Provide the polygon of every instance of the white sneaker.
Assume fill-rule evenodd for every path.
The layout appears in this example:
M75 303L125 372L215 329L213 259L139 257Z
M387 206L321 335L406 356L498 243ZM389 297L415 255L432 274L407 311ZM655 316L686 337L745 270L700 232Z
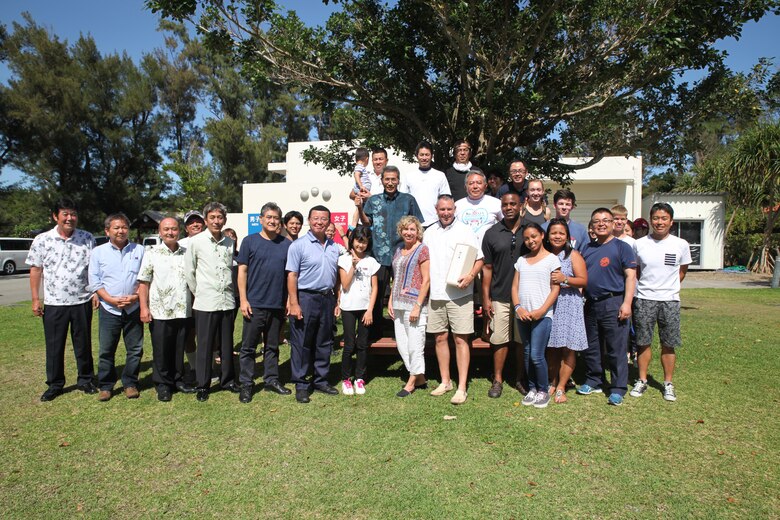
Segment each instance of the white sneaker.
M635 397L640 397L647 391L648 385L646 381L637 380L633 388L630 392L630 396Z
M349 379L347 379L342 381L342 394L345 395L354 395L355 391L351 382Z
M676 395L674 385L670 382L666 382L668 383L664 383L663 398L668 401L676 401Z
M355 394L359 395L363 395L366 393L364 380L362 379L357 379L354 384Z

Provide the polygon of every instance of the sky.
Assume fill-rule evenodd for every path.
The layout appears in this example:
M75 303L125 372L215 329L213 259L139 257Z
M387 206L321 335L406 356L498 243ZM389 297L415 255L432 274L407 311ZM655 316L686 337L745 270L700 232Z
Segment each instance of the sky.
M162 35L156 31L158 20L157 16L144 8L144 0L2 0L0 22L11 30L13 22L22 23L21 13L28 11L35 21L69 43L75 42L81 34L90 34L103 54L127 52L136 63L143 54L163 45ZM780 15L767 15L758 22L750 22L744 26L742 37L738 40L731 38L717 43L716 47L729 53L725 63L734 71L747 71L762 57L775 58L774 63L780 66L780 48L778 36L780 32ZM301 19L308 25L323 24L331 12L338 9L338 5L332 2L327 6L318 0L281 0L277 2L287 9L296 11ZM20 178L18 172L3 172L0 181L14 182ZM7 68L0 63L0 81L5 83L9 77Z

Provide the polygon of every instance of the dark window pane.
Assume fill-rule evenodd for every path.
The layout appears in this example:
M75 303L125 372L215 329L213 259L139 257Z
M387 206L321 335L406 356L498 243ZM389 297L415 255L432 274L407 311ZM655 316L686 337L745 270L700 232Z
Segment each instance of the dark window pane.
M679 222L680 234L678 235L692 245L695 244L701 245L701 221L693 221L691 222Z
M701 266L701 261L700 257L701 255L701 245L690 245L690 251L692 260L691 265L696 266Z

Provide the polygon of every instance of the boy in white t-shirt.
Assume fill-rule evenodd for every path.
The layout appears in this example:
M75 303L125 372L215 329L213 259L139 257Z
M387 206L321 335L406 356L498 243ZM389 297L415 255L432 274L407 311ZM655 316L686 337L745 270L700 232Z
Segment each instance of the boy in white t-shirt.
M650 211L652 233L636 241L638 269L637 297L634 304L634 321L638 351L639 378L630 393L631 397L641 397L647 389L647 372L651 357L651 345L655 324L658 323L661 352L661 362L664 373L664 383L663 398L668 401L676 401L676 395L672 380L676 359L676 348L681 345L680 322L680 288L691 260L689 242L670 234L673 223L673 209L669 204L660 202L654 204Z

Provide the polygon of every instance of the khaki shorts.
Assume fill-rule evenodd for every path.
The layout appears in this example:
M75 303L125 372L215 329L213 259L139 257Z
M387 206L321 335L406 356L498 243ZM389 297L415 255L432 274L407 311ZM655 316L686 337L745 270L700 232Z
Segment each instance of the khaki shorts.
M508 303L492 301L493 317L490 322L490 330L492 331L489 342L493 345L502 345L512 341L520 343L520 337L516 319L512 304Z
M446 332L450 330L456 334L473 334L474 330L474 313L473 296L469 295L460 299L452 301L442 300L430 300L429 304L427 333L439 333Z

